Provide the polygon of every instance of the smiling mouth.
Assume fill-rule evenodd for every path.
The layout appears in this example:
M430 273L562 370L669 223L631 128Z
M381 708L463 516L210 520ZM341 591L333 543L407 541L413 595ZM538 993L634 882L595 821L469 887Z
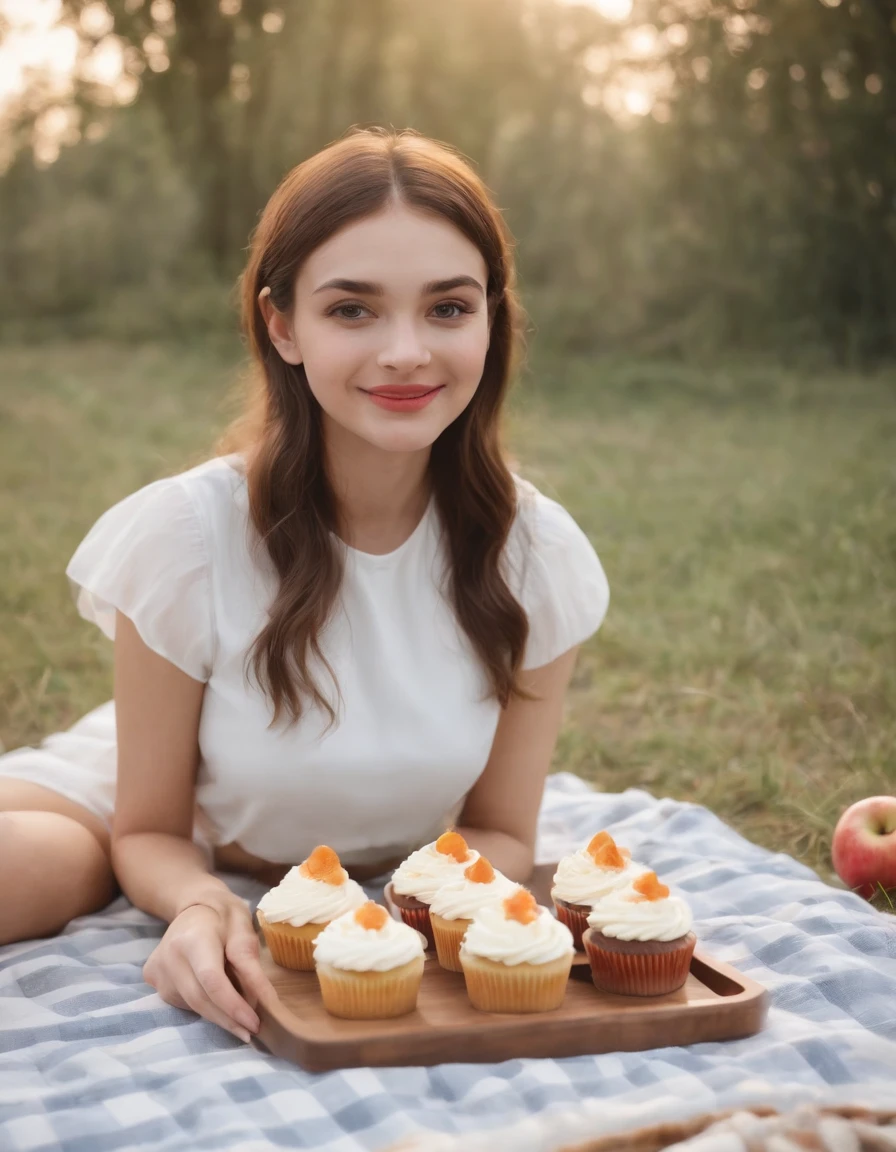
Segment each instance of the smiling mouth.
M397 388L375 389L367 390L370 395L388 399L401 400L419 399L440 390L441 386L435 386L435 387L423 389L407 389Z

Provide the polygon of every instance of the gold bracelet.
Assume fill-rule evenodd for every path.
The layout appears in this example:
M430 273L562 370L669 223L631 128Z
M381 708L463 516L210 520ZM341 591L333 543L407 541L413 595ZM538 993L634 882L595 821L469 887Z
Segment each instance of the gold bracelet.
M207 902L201 901L194 901L177 910L175 915L175 919L185 911L193 907L206 907L220 915L221 909L218 907Z

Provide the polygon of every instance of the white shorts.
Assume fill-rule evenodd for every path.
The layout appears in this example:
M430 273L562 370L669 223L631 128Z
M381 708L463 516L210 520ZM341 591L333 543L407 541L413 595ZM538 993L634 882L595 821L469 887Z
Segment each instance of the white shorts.
M49 736L37 747L23 747L0 756L0 777L20 779L48 788L79 804L100 818L110 832L115 802L117 763L117 742L114 701L109 701L84 716L69 729ZM200 812L194 827L193 840L211 857L211 840Z
M39 747L24 747L0 756L0 776L24 780L53 790L84 807L96 815L111 829L115 798L117 759L117 747L114 702L109 701L81 718L69 730L48 736Z

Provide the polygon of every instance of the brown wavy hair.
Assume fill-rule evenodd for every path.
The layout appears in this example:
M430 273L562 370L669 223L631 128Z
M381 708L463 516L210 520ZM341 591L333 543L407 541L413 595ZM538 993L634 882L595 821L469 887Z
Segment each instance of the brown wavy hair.
M456 616L486 672L492 695L504 706L513 695L526 695L517 682L529 628L526 616L501 574L501 557L517 508L516 489L498 434L501 411L522 344L522 313L516 296L512 240L482 181L456 150L411 131L355 130L290 171L271 197L252 236L248 261L240 283L242 322L252 359L249 406L224 437L220 449L245 455L251 520L279 578L279 589L249 656L253 673L273 705L273 724L284 715L294 723L303 712L303 700L317 703L335 723L336 713L309 671L313 654L336 680L318 641L334 607L342 579L342 557L332 538L338 523L336 498L324 466L321 410L309 387L304 366L287 364L273 347L257 298L266 285L277 310L291 312L298 269L309 254L346 225L379 212L393 201L448 220L476 245L487 263L490 340L480 383L468 407L433 443L429 465L430 482L447 543L450 596Z

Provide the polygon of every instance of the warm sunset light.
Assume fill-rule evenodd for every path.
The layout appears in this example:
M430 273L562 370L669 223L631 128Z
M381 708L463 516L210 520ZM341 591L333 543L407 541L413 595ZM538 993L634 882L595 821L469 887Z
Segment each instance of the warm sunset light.
M623 22L629 18L633 9L633 0L559 0L570 7L574 6L589 7L595 9L599 14L612 21Z
M687 1147L832 1147L895 1151L896 987L896 579L896 404L896 0L0 0L0 1065L0 1150L232 1147L235 1133L341 1151L479 1152L654 1148L682 1130Z
M77 58L78 38L74 29L56 25L61 11L60 0L0 0L0 17L9 24L9 29L0 47L0 105L23 90L30 74L40 73L47 77L54 87L66 88Z

